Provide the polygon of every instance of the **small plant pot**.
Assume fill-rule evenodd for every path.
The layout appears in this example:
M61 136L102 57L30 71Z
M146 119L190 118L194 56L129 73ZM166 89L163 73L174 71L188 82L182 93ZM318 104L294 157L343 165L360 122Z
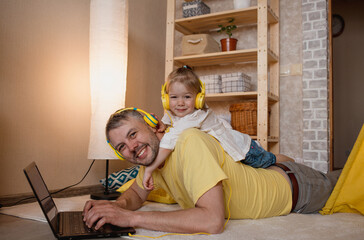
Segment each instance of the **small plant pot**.
M220 40L221 44L221 50L224 51L232 51L236 50L237 41L238 41L237 39L233 38L225 38Z

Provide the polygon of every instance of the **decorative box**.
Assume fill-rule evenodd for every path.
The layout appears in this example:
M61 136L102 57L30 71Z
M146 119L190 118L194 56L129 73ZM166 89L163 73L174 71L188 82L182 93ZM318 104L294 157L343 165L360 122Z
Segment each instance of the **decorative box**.
M239 92L250 91L251 87L250 83L251 79L249 76L241 72L237 72L237 73L221 74L222 82L222 91L223 93L232 92Z
M190 35L184 35L182 38L182 55L192 55L208 53L215 52L220 52L220 48L218 42L212 37L208 34L194 34Z
M205 84L206 93L221 93L222 91L222 85L221 76L219 75L207 75L203 76L200 76L200 80Z
M183 2L182 7L183 12L183 16L184 18L201 15L210 13L210 8L201 0L194 0L196 1Z

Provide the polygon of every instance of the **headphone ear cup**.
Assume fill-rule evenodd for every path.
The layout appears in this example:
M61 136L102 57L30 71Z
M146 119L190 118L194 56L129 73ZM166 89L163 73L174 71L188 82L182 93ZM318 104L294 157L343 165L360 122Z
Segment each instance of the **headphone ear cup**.
M165 110L169 110L169 97L167 93L166 92L166 84L165 82L162 86L161 93L161 98L163 107Z
M202 109L204 105L204 98L203 94L199 93L196 95L195 108L198 109Z
M143 116L145 117L143 117L145 122L150 126L154 128L158 125L158 120L152 115L148 113Z
M200 96L201 98L200 94L201 95L199 92L196 96L195 104L195 108L198 109L200 109Z
M195 108L198 109L202 109L204 107L205 101L205 84L200 81L202 80L199 80L201 88L201 92L196 95Z
M119 152L115 149L114 148L115 155L121 160L125 160L125 158L119 153L121 152Z
M168 94L164 93L163 92L161 97L163 106L163 107L165 110L169 110L169 98Z
M113 149L116 156L121 160L125 160L125 159L121 154L121 153L114 148L108 140L107 141L108 145Z

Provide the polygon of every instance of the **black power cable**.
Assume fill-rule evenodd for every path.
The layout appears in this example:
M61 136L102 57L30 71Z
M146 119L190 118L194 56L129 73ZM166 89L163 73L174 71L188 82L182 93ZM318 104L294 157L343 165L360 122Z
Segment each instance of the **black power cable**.
M56 191L49 193L52 195L56 194L70 188L75 186L81 183L86 177L90 171L95 161L96 160L93 160L90 166L87 171L83 177L78 183L74 184L71 185ZM28 197L20 200L9 206L6 207L8 207L17 205L22 202L28 200L35 198L35 196L30 196L32 197ZM0 209L2 207L1 203L0 205Z
M81 183L85 178L88 174L92 167L95 161L96 160L93 160L89 168L86 173L81 180L77 183L66 187L62 189L58 190L54 192L51 192L51 196L53 194L56 194L70 188L75 186Z

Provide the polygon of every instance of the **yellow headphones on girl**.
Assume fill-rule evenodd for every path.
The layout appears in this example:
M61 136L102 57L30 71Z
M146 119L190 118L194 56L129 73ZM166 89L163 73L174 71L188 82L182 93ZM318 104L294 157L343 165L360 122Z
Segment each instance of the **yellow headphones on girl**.
M199 79L201 90L201 92L200 92L196 95L195 106L196 109L201 109L204 107L205 99L205 84ZM165 110L169 110L170 109L169 104L169 97L167 92L166 91L166 83L164 83L162 87L161 94L161 98L163 106L163 107Z
M142 110L137 108L125 108L115 112L114 114L117 114L123 112L123 111L132 110L140 112L143 116L144 121L150 126L154 128L158 125L158 120L153 115ZM109 139L107 139L107 142L112 149L114 150L115 154L119 159L124 160L126 160L125 159L119 151L115 149L115 147L111 144Z

